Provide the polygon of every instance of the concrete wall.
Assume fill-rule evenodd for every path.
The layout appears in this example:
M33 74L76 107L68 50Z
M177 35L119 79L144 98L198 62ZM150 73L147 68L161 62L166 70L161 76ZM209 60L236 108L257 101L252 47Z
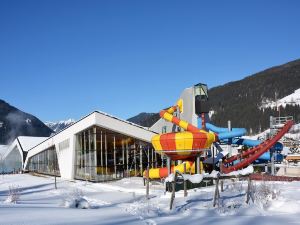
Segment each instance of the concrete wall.
M194 87L189 87L191 88L187 88L183 91L178 99L182 99L183 101L183 112L181 113L180 114L179 118L185 120L190 123L196 126L197 126L197 116L195 113L195 106ZM166 132L175 132L174 127L175 127L172 123L168 122L163 119L160 119L149 129L158 133L162 133L162 129L165 125L167 127ZM174 102L173 105L175 104Z

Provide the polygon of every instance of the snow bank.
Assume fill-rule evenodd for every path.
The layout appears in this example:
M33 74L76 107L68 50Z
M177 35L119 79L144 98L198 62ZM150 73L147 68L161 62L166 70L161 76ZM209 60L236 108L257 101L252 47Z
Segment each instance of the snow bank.
M191 175L187 174L183 174L183 176L184 180L188 180L193 183L199 183L203 180L204 176L203 174L197 174Z
M64 207L67 208L73 208L84 209L88 209L90 208L90 204L88 202L85 198L81 197L82 198L69 198L64 201Z
M74 189L71 193L69 193L65 199L63 201L63 206L67 208L72 208L85 209L89 209L90 207L90 205L88 201L83 196L83 195L82 191L78 189Z
M213 170L208 176L205 177L217 178L220 173L217 171Z
M174 181L175 174L171 173L170 175L169 173L169 176L165 178L165 182L170 182Z
M231 172L227 174L220 174L223 176L234 176L245 175L252 174L254 171L254 169L252 165L249 165L249 166L241 170Z
M199 224L199 220L204 224L270 224L277 225L298 223L300 219L300 182L271 182L253 181L255 203L245 204L245 194L248 183L244 181L232 181L228 180L224 182L224 192L220 192L220 201L217 206L213 207L214 186L205 187L189 190L187 198L182 196L183 191L177 191L173 209L169 211L170 195L166 194L163 185L156 185L149 187L158 189L151 194L151 199L145 199L145 189L142 178L136 178L124 179L107 183L93 183L81 181L64 181L58 178L58 189L54 189L54 181L52 177L37 177L26 174L19 175L6 175L0 177L0 194L1 224L16 225L20 224L47 225L56 224L61 225L70 224L75 225L84 224L88 225L97 224ZM17 204L8 204L4 202L8 194L9 185L22 185L21 198ZM193 175L184 177L200 182L201 177L217 177L220 172L214 171L210 174ZM237 173L242 174L251 171L251 167ZM137 191L136 194L128 191L134 187ZM78 210L78 208L91 208L94 210ZM62 198L66 198L65 205L61 205ZM122 190L127 187L127 191Z
M279 199L277 200L272 202L267 210L272 211L284 213L300 213L300 205L299 201L295 201L284 199Z

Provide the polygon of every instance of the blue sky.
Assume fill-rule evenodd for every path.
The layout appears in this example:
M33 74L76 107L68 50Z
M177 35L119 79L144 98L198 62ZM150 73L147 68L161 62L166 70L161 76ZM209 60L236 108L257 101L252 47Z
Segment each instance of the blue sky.
M124 1L94 1L30 0L26 1L0 0L0 98L19 108L36 116L45 122L71 118L77 119L97 109L126 119L141 112L155 112L174 103L183 89L199 82L207 83L211 87L224 84L229 81L238 80L269 67L300 58L300 31L299 27L300 17L300 1L283 0L271 1L230 1L167 1Z

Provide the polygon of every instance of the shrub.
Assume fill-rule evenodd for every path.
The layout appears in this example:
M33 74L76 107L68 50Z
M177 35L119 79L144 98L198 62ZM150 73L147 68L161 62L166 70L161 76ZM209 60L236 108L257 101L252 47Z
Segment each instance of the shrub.
M86 209L90 208L90 205L88 201L83 197L83 193L82 191L78 189L74 189L70 194L69 193L65 199L64 198L63 206L67 208L73 208Z
M9 186L8 196L6 200L4 201L7 203L14 203L16 204L20 199L20 187L15 185L10 185L12 186Z
M271 201L275 199L279 196L280 192L276 190L276 188L271 184L264 181L262 182L260 182L259 185L256 185L253 187L254 191L254 198L255 204L256 204L262 209L267 209L270 205Z

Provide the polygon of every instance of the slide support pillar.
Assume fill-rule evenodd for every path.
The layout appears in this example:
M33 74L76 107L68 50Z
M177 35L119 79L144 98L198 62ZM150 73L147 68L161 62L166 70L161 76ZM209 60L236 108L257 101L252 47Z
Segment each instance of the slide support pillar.
M171 160L168 156L167 158L167 162L168 174L169 176L171 173Z
M197 165L196 169L196 173L199 174L200 174L200 155L197 155L196 162L196 167Z
M271 158L271 175L273 175L274 177L275 173L275 158L274 160L275 156L274 152L273 151Z
M202 127L203 130L206 130L205 121L205 113L201 113Z
M232 138L229 138L228 145L228 147L229 157L233 156L232 155L232 147L231 146L232 142ZM228 130L229 132L232 131L231 121L229 119L228 121Z

